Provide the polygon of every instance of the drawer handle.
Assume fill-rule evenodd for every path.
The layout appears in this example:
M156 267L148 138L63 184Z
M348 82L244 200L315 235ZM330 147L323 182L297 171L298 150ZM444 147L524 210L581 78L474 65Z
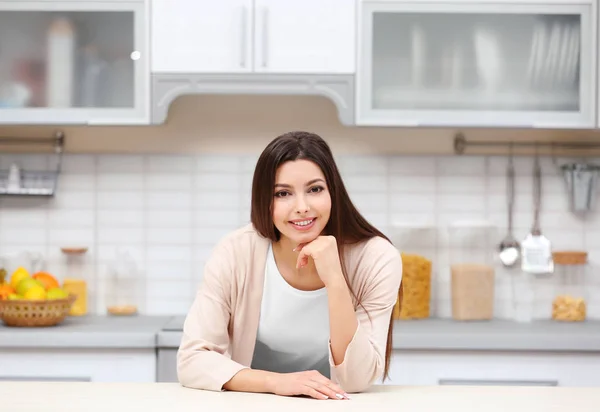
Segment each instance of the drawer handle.
M506 380L464 379L440 379L438 382L439 385L461 385L484 386L558 386L558 381L554 380Z

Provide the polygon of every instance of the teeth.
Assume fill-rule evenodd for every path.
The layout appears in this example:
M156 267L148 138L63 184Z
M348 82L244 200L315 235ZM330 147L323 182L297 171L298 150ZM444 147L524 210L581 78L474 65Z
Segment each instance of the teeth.
M308 225L313 222L314 219L312 219L310 220L302 221L298 222L292 222L296 225L300 226L304 226Z

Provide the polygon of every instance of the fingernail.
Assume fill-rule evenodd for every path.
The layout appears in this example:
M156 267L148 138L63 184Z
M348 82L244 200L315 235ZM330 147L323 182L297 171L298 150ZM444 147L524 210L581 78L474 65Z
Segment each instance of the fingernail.
M336 394L336 397L339 399L344 399L344 396L340 394Z
M346 393L344 393L344 395L346 398L346 399L350 400L351 399L349 395Z

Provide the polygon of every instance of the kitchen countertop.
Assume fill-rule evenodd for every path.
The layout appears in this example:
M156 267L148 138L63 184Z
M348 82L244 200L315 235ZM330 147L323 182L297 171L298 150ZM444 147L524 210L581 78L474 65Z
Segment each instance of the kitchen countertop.
M467 322L448 319L427 319L415 321L396 321L394 326L393 341L393 348L399 350L485 350L520 351L571 351L600 352L600 321L592 320L579 323L562 323L551 321L536 321L528 324L502 320ZM179 316L170 320L167 328L158 333L157 346L165 348L178 348L181 338L181 330L185 317Z
M287 397L265 394L205 391L185 388L175 383L140 383L22 382L0 382L0 395L3 410L14 412L26 412L41 411L45 412L82 411L90 412L123 411L190 411L199 409L209 411L259 410L297 412L305 411L308 407L313 412L328 411L361 412L374 408L380 411L425 411L502 412L558 411L597 412L600 404L600 391L594 388L540 387L489 387L444 386L416 387L376 386L364 393L350 395L352 400L318 400L302 397Z
M416 321L396 321L394 329L393 348L399 350L463 350L534 351L579 351L600 353L600 321L592 320L580 323L561 323L549 321L537 321L530 324L499 320L476 322L461 322L448 319L428 319ZM180 343L185 316L140 316L126 317L86 316L84 317L68 317L60 326L44 328L17 328L0 325L0 348L167 348L176 349Z
M155 348L157 334L173 316L129 316L125 317L99 316L88 315L80 317L67 317L61 324L51 327L30 328L8 327L0 322L0 348L120 348Z

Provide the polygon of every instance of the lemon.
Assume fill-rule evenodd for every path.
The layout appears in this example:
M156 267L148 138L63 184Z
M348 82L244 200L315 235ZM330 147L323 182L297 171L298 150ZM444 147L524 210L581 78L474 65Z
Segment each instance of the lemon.
M27 291L31 288L36 287L40 287L45 290L44 285L35 279L28 277L26 277L21 280L17 285L16 289L14 290L18 293L16 294L22 295L24 296Z
M24 278L29 278L30 276L29 272L23 267L19 267L11 274L10 285L11 287L16 290L17 286L21 280L26 279Z
M68 297L68 293L62 289L60 288L52 288L47 291L47 299L51 300L58 299L64 299Z
M8 296L8 300L17 300L22 299L22 297L14 293L13 293Z
M46 292L44 288L40 286L34 286L30 288L23 294L24 298L28 300L45 300L46 298Z

